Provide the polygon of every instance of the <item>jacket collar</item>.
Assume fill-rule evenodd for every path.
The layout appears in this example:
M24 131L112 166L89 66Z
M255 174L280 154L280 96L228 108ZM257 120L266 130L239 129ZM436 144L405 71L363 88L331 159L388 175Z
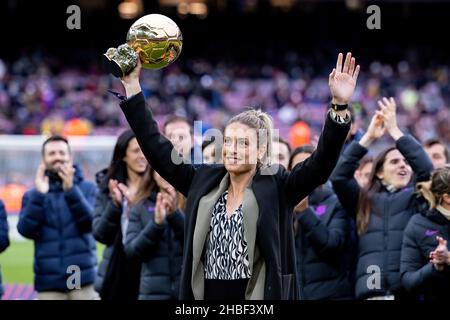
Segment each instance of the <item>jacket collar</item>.
M440 225L445 225L450 224L450 221L443 216L440 212L435 209L430 209L422 214L430 220Z

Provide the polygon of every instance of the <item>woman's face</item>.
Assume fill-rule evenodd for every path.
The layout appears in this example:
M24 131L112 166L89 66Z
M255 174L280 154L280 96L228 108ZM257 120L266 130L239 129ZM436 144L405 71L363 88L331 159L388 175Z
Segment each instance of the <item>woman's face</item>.
M403 155L396 149L395 149L388 152L385 158L382 169L377 173L377 177L382 180L385 184L392 185L397 188L402 188L406 186L410 181L412 176L412 170Z
M125 157L123 159L127 166L127 169L132 171L138 174L142 174L147 170L148 163L141 150L137 142L136 138L134 138L129 141L127 148Z
M222 153L224 165L228 172L233 173L244 173L256 168L257 160L262 158L265 150L258 150L257 145L257 131L244 124L237 122L228 125L225 130L224 135L224 140Z

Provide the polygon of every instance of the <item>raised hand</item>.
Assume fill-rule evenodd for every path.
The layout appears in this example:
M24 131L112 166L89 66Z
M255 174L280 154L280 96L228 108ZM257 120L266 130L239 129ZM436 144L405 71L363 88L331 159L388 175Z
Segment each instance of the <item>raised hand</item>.
M139 78L142 67L142 65L140 59L138 59L138 61L137 66L133 69L131 73L121 78L121 81L125 89L127 97L130 97L141 92L141 86L140 88Z
M108 185L109 190L111 198L113 203L116 207L120 207L122 204L123 198L122 193L119 188L118 185L118 181L113 179L110 179Z
M380 110L377 110L376 113L383 118L384 125L386 129L389 133L394 139L394 140L398 140L403 134L398 127L397 123L396 112L397 107L395 101L392 97L388 99L385 97L378 101L378 105L380 108Z
M367 148L371 143L382 136L385 132L385 127L383 122L383 118L380 114L375 113L372 118L368 128L366 132L361 139L359 143L363 146Z
M329 76L329 85L332 96L332 103L341 105L348 104L355 89L356 85L357 78L359 73L360 67L358 64L355 68L355 58L352 57L350 51L346 56L344 64L342 64L343 54L339 53L336 65L336 68L333 69Z
M155 213L154 217L155 223L159 225L163 224L166 218L167 212L166 207L164 204L162 193L158 193L157 196L155 208Z
M45 165L42 161L38 168L35 179L35 187L38 192L45 194L49 191L49 177L45 175L45 169L46 169Z

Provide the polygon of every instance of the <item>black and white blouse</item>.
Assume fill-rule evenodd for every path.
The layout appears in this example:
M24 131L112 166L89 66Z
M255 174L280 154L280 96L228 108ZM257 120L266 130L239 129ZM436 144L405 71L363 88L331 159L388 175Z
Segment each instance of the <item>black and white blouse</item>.
M205 260L205 279L227 280L246 279L251 277L249 265L247 242L245 238L244 231L242 203L228 219L226 207L228 191L225 191L219 198L213 209L209 232L206 245Z

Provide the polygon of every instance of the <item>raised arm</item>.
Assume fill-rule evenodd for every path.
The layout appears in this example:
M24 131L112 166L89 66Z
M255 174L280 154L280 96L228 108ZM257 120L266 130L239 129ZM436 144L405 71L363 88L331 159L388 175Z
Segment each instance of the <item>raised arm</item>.
M345 210L350 216L355 217L356 213L360 190L361 188L354 177L355 172L360 164L360 160L367 154L369 146L377 139L381 137L385 132L383 125L382 117L376 114L372 118L368 128L366 132L363 136L360 141L353 141L342 154L336 167L331 176L332 184L340 202Z
M146 105L144 96L139 83L139 77L141 66L140 61L138 65L132 73L121 79L126 91L127 99L120 104L122 110L131 128L135 134L138 142L146 158L150 164L160 175L185 196L187 196L195 171L194 167L190 164L184 163L181 157L174 148L171 142L160 133L156 122L153 117L151 110Z
M357 209L357 207L360 191L360 187L355 178L354 177L355 172L359 166L359 162L364 155L369 151L356 141L353 141L342 154L330 178L335 192L340 202L345 210L351 217L355 217Z
M348 104L354 91L360 67L355 65L355 59L351 57L351 53L347 54L344 64L342 62L344 56L340 53L338 56L336 67L329 76L329 85L332 97L332 106L327 115L323 131L320 137L316 151L306 160L296 165L287 178L286 183L286 190L288 198L291 202L294 205L310 193L317 187L326 182L335 166L350 128L350 115L347 109Z
M396 147L406 159L414 172L416 178L416 182L425 181L430 179L433 168L432 162L419 142L410 135L404 135L397 125L396 112L397 107L394 98L384 98L378 102L380 109L376 114L383 118L384 126L396 143Z

